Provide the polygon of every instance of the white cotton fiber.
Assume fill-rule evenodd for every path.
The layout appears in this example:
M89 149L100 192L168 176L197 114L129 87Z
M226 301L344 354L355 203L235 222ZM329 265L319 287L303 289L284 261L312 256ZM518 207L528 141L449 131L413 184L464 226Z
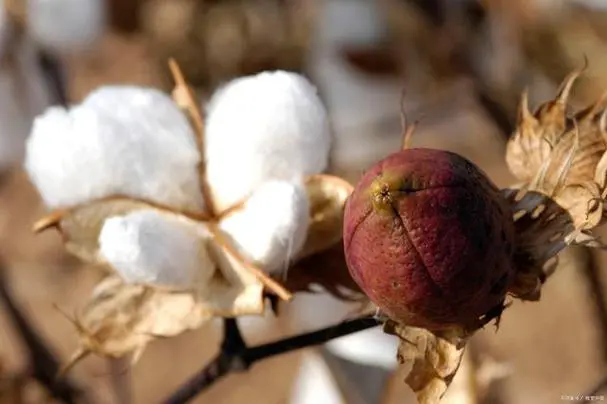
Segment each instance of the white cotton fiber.
M154 89L115 86L103 87L90 94L83 103L68 110L58 107L51 108L35 120L32 132L27 144L25 167L47 205L54 208L74 205L96 198L119 194L145 199L180 209L199 211L204 207L199 184L198 166L200 159L193 132L186 117L169 96Z
M171 216L152 210L139 210L124 216L111 217L105 221L99 236L100 253L127 283L142 283L173 287L189 287L208 281L214 272L215 266L210 257L204 240L209 236L204 227L175 216Z
M71 52L85 50L93 45L103 34L106 22L106 2L102 0L27 0L28 29L31 36L36 42L48 50L56 52Z
M279 271L288 267L290 261L302 247L305 241L309 220L309 203L306 192L302 185L285 181L272 180L262 184L252 195L242 209L231 214L220 222L220 228L229 234L243 254L269 272Z
M208 179L213 189L215 202L221 211L243 199L266 179L285 179L323 171L327 167L330 144L330 130L326 112L314 86L304 76L284 71L262 73L233 80L220 89L212 96L207 108L208 112L206 123L206 150Z

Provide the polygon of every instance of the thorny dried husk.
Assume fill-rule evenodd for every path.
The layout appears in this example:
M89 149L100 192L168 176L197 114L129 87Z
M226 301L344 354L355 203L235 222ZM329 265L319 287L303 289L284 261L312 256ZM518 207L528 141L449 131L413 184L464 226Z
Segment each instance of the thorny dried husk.
M568 211L574 221L575 229L580 232L594 228L604 221L604 202L607 182L607 111L604 97L571 116L567 116L568 100L575 81L583 71L579 70L570 74L562 84L555 99L540 105L533 115L528 109L527 94L523 95L520 106L517 129L507 146L506 161L511 171L522 183L517 187L546 194Z

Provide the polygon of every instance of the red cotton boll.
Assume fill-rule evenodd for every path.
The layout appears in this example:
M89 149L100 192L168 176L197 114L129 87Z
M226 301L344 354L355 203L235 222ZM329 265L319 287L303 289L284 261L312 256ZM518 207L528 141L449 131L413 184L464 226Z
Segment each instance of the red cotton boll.
M451 152L422 148L404 150L391 155L373 165L358 183L346 204L344 222L344 246L347 263L352 277L371 300L385 314L394 320L407 325L437 330L458 326L476 329L501 312L508 287L514 276L512 257L515 241L514 223L508 205L498 190L480 169L463 157Z

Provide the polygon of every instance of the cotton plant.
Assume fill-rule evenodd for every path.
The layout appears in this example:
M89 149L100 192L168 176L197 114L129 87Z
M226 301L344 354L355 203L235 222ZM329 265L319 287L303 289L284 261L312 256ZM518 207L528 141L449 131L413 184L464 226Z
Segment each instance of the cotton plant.
M171 65L177 84L172 97L154 89L129 86L105 86L94 91L80 103L69 108L52 107L37 118L27 144L25 168L47 207L54 210L35 224L35 230L57 229L68 251L107 270L107 275L93 291L90 299L73 320L80 336L80 346L70 363L90 353L116 357L132 354L135 361L150 341L200 327L212 318L263 315L269 295L287 301L293 296L282 281L289 283L292 268L335 245L340 247L343 207L352 186L339 178L323 173L327 169L331 140L328 116L315 88L306 78L294 73L275 71L235 79L217 90L206 104L204 124L202 114L176 64Z

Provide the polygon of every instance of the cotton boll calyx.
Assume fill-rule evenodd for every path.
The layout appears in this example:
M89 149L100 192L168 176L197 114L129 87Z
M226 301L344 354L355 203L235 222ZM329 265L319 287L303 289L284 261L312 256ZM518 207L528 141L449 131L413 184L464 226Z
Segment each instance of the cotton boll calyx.
M304 76L284 71L262 73L233 80L215 93L209 102L206 129L206 148L207 174L218 210L224 210L241 201L263 182L270 179L285 179L322 172L327 167L330 144L330 130L326 112L314 86Z
M27 143L25 167L46 204L53 208L70 206L97 198L118 194L146 200L184 210L200 211L204 208L200 185L198 167L200 156L195 140L195 136L187 119L171 98L157 90L134 87L102 87L91 94L82 103L68 110L57 107L50 108L35 120L32 132Z
M27 0L27 15L29 32L35 41L50 51L57 52L81 51L91 47L103 34L106 20L106 5L104 0Z
M206 245L208 234L205 227L178 216L174 216L151 210L139 210L124 216L111 217L105 221L99 236L100 254L122 277L126 283L140 283L182 288L193 288L197 284L203 284L210 279L214 272L215 266L209 255Z
M309 219L309 203L306 192L302 185L285 181L275 181L267 181L259 187L246 202L242 208L230 214L220 222L220 228L229 235L238 248L243 254L269 272L278 271L287 267L290 261L302 247L305 241Z

